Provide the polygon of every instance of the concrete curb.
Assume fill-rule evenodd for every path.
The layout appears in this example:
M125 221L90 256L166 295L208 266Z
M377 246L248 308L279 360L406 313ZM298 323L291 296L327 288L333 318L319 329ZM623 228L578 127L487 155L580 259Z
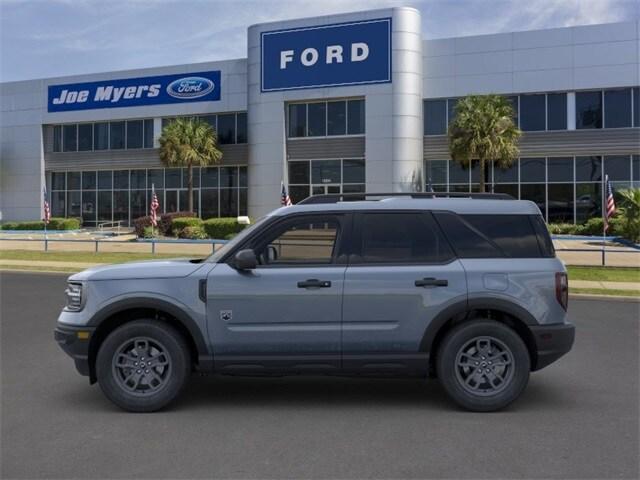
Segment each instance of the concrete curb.
M623 302L634 303L640 303L640 297L627 296L611 295L590 294L570 293L568 297L572 299L589 300L614 300Z

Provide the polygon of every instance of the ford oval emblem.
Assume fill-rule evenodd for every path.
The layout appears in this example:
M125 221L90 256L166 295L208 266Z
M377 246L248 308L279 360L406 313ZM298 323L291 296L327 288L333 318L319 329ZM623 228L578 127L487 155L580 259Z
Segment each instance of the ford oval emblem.
M206 78L194 76L195 77L186 77L178 79L172 82L167 86L166 90L169 95L175 98L186 99L198 98L206 95L214 90L215 86L214 82Z

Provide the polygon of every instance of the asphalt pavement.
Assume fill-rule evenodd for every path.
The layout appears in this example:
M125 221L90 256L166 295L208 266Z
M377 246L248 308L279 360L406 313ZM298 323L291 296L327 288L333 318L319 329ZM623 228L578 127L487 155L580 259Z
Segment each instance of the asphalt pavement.
M450 403L437 381L317 378L250 379L195 376L181 399L169 410L152 414L125 414L103 397L98 387L76 373L71 360L55 344L52 331L63 301L65 275L0 272L1 403L0 458L1 478L499 478L639 478L639 302L570 300L570 314L578 329L574 350L552 366L533 374L525 394L506 411L488 414L468 413Z

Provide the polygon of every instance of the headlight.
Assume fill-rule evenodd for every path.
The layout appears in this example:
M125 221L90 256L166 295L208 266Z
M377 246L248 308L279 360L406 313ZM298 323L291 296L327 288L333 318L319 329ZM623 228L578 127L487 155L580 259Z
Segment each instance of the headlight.
M82 284L76 283L68 283L67 287L65 291L66 299L66 309L70 311L80 311L82 308Z

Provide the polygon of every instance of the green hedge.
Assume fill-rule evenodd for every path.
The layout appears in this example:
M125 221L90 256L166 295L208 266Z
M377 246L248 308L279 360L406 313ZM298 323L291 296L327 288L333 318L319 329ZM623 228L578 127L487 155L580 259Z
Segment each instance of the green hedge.
M214 239L224 239L236 234L244 229L247 225L238 224L236 217L229 217L227 218L212 218L204 221L202 225L208 237Z
M48 230L75 230L80 228L80 219L76 218L66 218L52 217L47 227ZM3 230L44 230L45 225L43 221L7 222L3 223L0 227Z
M188 227L201 227L203 222L200 218L194 217L179 217L177 218L173 218L171 222L171 233L176 236L180 236L181 232Z
M180 238L191 239L206 239L207 235L201 224L196 226L187 226L180 231L179 236Z
M598 217L599 218L592 218L583 224L559 223L554 223L548 224L548 229L551 234L556 235L578 235L601 236L603 232L603 219ZM615 217L610 220L610 225L606 235L610 236L623 236L622 219Z
M163 235L168 236L173 234L172 227L173 220L178 218L189 217L195 217L195 214L192 212L172 212L160 215L160 218L158 222L158 228L159 232Z

